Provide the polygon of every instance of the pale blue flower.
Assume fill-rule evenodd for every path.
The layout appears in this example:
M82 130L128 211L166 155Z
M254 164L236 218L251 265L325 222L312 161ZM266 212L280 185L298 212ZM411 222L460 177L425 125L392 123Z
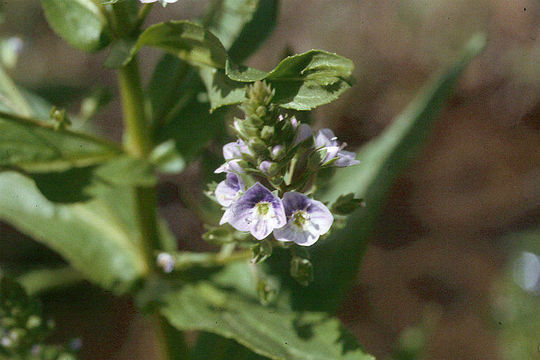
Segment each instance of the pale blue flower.
M310 126L308 124L302 123L297 128L296 136L295 140L294 145L297 145L303 142L312 136L312 130Z
M174 269L175 265L175 261L172 255L168 253L164 252L160 253L159 253L156 260L156 264L161 268L162 268L165 273L171 273Z
M332 130L326 128L319 130L315 137L315 145L317 149L326 151L326 155L322 162L323 165L333 160L332 165L339 167L345 167L358 164L361 162L355 159L356 153L343 150L347 144L345 143L340 144L334 134Z
M251 155L251 152L246 144L240 139L237 141L225 144L223 147L223 156L227 162L222 165L215 170L215 173L232 172L243 173L244 171L240 163L244 154Z
M285 211L281 200L264 186L258 182L250 188L237 200L231 204L222 217L220 224L228 223L238 230L250 232L256 239L261 240L267 237L274 229L282 227L286 224L286 220Z
M225 207L228 207L241 196L245 189L244 183L241 177L234 173L231 172L227 174L226 180L220 182L216 188L215 193L216 198L219 203L220 204Z
M273 233L276 240L286 242L294 242L299 245L304 246L308 246L312 245L318 240L320 236L326 233L330 230L334 219L332 214L324 204L319 201L308 198L306 195L296 192L286 192L283 197L283 203L287 219L287 223L284 227L273 230Z

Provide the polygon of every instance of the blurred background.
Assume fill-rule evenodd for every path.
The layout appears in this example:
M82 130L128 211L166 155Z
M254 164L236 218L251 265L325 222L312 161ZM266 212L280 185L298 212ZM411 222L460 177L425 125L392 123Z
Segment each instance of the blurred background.
M339 315L367 351L382 359L540 359L540 39L540 3L536 0L282 0L276 31L247 64L265 70L273 68L288 50L297 54L313 48L329 50L354 60L357 84L337 101L314 112L315 127L329 126L352 147L358 147L381 132L404 109L427 79L448 64L471 35L479 30L488 33L488 45L484 53L470 65L440 117L425 150L395 185L376 234L372 238L355 286L343 306ZM104 83L116 93L114 73L102 67L106 52L91 56L71 49L48 28L38 0L3 1L6 15L0 30L1 37L17 36L24 42L18 65L11 73L18 82L62 106L81 96L86 90ZM145 326L128 300L113 297L86 284L76 292L57 293L46 299L46 307L59 323L58 338L80 336L83 340L83 359L151 359L152 339L145 336ZM201 193L197 162L182 174L161 179L160 191L162 195L161 209L183 248L204 248L199 236L204 230L196 216L185 207L187 193ZM58 261L55 255L5 225L0 225L0 262L12 264ZM183 0L164 9L156 5L148 21L199 17L207 1ZM119 102L115 98L98 118L96 130L119 140L120 129ZM159 55L156 51L143 52L147 78ZM98 348L103 353L90 355L86 351Z

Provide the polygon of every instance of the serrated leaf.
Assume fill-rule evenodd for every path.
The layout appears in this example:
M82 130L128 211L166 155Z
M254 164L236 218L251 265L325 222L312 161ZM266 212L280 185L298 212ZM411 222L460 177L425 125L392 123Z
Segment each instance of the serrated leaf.
M0 218L25 233L56 251L88 279L105 288L121 292L126 291L138 279L149 272L139 244L140 236L136 231L132 189L122 187L110 188L103 192L103 196L88 202L69 205L52 203L41 194L32 180L16 172L1 172L0 177Z
M107 23L98 6L91 0L41 0L42 5L48 22L56 33L71 45L83 51L96 51L107 45L109 41Z
M228 60L225 71L218 69L212 69L212 73L203 78L209 94L213 109L223 106L242 102L245 98L245 88L242 84L264 79L275 89L274 101L282 107L297 110L309 110L337 99L344 92L353 84L352 73L354 66L352 61L336 54L320 50L312 50L305 53L288 57L279 63L275 69L267 73L256 69L236 65Z
M55 130L51 124L36 120L13 116L9 114L0 114L0 167L15 167L31 172L40 172L64 170L73 167L83 167L101 163L120 154L121 150L113 144L87 135L63 129Z
M149 46L158 48L175 55L184 60L193 64L224 68L227 56L226 51L218 38L198 24L187 21L169 21L150 26L141 34L129 52L125 52L124 59L118 54L114 61L110 61L108 65L112 67L119 67L129 63L134 55L144 46Z
M382 134L361 149L357 156L361 164L340 170L328 183L326 190L317 197L322 201L334 202L342 194L352 193L358 198L365 199L365 207L358 208L348 219L347 225L342 229L334 232L325 240L319 242L311 251L311 258L315 270L314 281L310 287L304 288L295 287L295 303L303 309L315 309L333 312L338 307L345 292L357 276L357 272L370 235L377 224L391 186L422 148L435 121L437 113L451 94L457 79L472 59L481 52L485 44L485 37L479 35L472 38L457 61L442 74L434 78L417 96L405 110Z
M364 353L354 339L337 320L329 317L323 313L306 312L300 313L292 311L284 307L269 307L261 305L256 297L250 296L252 290L241 290L236 284L244 285L254 280L245 281L238 278L238 274L250 277L250 272L247 264L236 264L232 266L242 271L231 271L232 277L220 274L212 281L204 281L194 284L190 284L168 294L163 297L163 306L159 312L178 330L192 329L206 331L234 340L258 354L277 360L366 360L375 358Z

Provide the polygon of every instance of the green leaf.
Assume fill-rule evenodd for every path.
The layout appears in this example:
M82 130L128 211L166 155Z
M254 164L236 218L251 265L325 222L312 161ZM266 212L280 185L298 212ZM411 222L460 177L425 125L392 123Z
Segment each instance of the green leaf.
M229 57L236 62L241 62L257 49L260 44L266 39L273 30L277 21L278 4L278 0L221 0L214 2L208 14L204 17L203 22L216 37L218 37L228 52Z
M56 33L67 41L71 45L83 51L96 51L107 45L109 41L107 24L106 20L100 10L99 6L95 4L92 0L41 0L47 20Z
M223 133L223 121L224 111L210 113L210 105L204 97L204 87L199 76L206 78L213 78L215 69L208 67L194 68L184 61L170 54L165 54L156 67L148 89L154 122L156 141L165 141L172 138L176 141L176 149L187 160L193 159L206 144L218 134ZM231 48L230 55L234 59L240 61L246 57L267 37L274 27L277 13L277 0L223 0L214 2L209 12L202 21L222 43L226 49ZM233 83L221 72L221 81ZM239 91L242 96L245 91L244 84L239 84Z
M245 87L243 83L248 83L259 80L266 80L275 90L274 101L282 107L297 110L309 110L337 99L344 92L353 84L352 72L354 68L352 61L336 54L320 50L312 50L305 53L288 57L279 63L276 68L268 73L256 69L236 65L229 61L226 64L226 70L216 69L208 70L208 74L202 76L209 94L213 110L221 106L239 103L245 99Z
M113 62L109 61L108 66L113 67L119 67L129 63L134 55L144 46L149 46L158 48L175 55L188 62L193 64L224 68L227 57L226 51L218 38L200 25L187 21L170 21L153 25L146 29L139 37L129 52L125 52L123 59L118 53Z
M461 56L441 75L436 77L425 87L405 110L381 135L362 148L357 156L361 163L337 172L319 198L323 201L333 202L343 194L353 193L358 198L365 199L365 207L360 207L348 219L347 225L343 229L333 232L330 237L319 242L311 251L311 259L315 271L313 284L307 288L294 287L296 305L302 308L322 310L333 312L338 307L344 294L356 277L359 266L370 235L377 224L388 193L393 183L408 166L425 144L438 112L450 95L459 76L473 58L481 52L485 44L485 36L477 35L472 38L466 46Z
M235 341L212 334L203 332L199 335L195 349L193 350L191 360L226 360L230 359L241 360L261 360L268 359L267 357L263 357L252 352Z
M152 151L149 157L150 162L157 167L157 169L163 173L169 174L173 174L181 172L185 168L185 163L184 159L177 150L175 142L171 139L160 144L155 147Z
M251 288L247 290L241 287L254 282L247 264L237 263L216 276L213 282L207 281L186 285L180 289L167 294L162 298L163 304L160 312L173 326L180 330L190 329L206 331L235 340L260 355L277 360L353 360L373 359L374 358L364 353L354 339L336 319L330 318L324 313L306 312L302 313L294 312L284 307L266 307L259 303ZM247 281L241 280L244 276L252 279Z
M89 280L105 288L121 292L128 290L136 280L148 273L148 268L141 250L140 236L136 231L133 189L123 187L111 187L102 191L102 196L86 203L81 203L68 205L52 203L41 194L33 181L16 172L1 172L0 177L0 219L11 224L19 230L56 251Z
M71 203L86 201L100 195L103 188L109 187L113 185L134 186L153 186L157 183L157 179L153 172L153 167L145 160L124 155L103 163L104 164L78 168L72 168L61 171L51 171L43 173L34 173L28 174L35 182L42 194L49 200L54 202Z
M40 172L65 170L72 167L83 167L101 163L120 154L122 150L112 143L83 134L63 129L55 130L52 124L11 115L4 113L0 113L0 167L13 167L32 172Z
M211 112L224 106L237 104L245 100L246 88L247 84L231 80L225 73L223 70L212 68L205 68L200 70L200 76L206 88L211 107Z
M196 98L191 101L188 107L183 108L180 112L173 114L169 121L163 126L157 129L155 136L158 142L161 142L171 138L176 142L176 150L188 161L192 160L208 143L208 142L218 134L223 131L223 118L226 111L217 111L211 114L209 110L209 104Z

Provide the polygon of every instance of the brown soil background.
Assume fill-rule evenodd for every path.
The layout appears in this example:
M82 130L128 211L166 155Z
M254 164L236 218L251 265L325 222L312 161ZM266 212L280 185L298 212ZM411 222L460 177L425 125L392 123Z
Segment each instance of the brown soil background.
M450 102L442 113L424 152L395 184L378 231L367 251L357 284L344 305L341 316L367 350L382 360L392 352L401 331L430 317L437 318L428 335L425 359L501 359L497 330L489 321L491 285L501 276L509 256L508 247L500 241L501 235L540 225L540 36L540 3L536 0L355 0L283 0L276 32L247 63L266 70L278 63L287 46L297 53L316 48L332 51L353 59L358 84L335 103L321 108L315 112L316 125L333 127L338 136L353 146L358 146L380 133L408 103L430 75L445 67L473 32L486 31L489 37L487 49L467 70ZM50 84L60 83L81 86L95 85L103 81L114 88L114 75L100 66L106 54L88 56L70 49L50 31L43 19L38 1L5 1L7 17L0 33L21 36L25 42L23 56L14 75L19 82L36 87L43 78ZM144 335L144 323L134 318L126 301L99 296L101 314L87 308L78 308L66 300L62 311L75 326L83 324L85 344L103 349L103 359L152 359L152 354L140 355L143 349L151 349L152 343ZM162 208L182 246L194 247L193 229L203 230L195 216L183 207L180 197L172 197ZM164 9L156 9L150 20L193 17L201 12L201 1L181 1ZM99 119L99 131L119 138L118 102L113 102ZM175 194L196 182L194 168L167 181L163 186L164 192ZM11 259L26 255L18 248L10 250ZM145 55L149 65L155 61L157 54L149 51ZM5 226L1 232L5 238L15 238ZM128 334L122 329L131 322L132 326ZM109 330L94 334L100 326ZM109 319L111 324L103 327L104 319ZM17 246L31 246L22 241ZM120 350L125 338L128 343Z

